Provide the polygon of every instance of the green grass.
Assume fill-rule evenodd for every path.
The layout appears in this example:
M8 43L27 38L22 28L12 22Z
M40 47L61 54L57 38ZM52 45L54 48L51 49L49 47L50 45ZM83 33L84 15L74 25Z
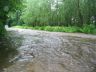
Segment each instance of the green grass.
M65 26L60 27L62 26L40 26L42 27L38 26L33 27L27 26L13 26L16 28L28 29L37 30L41 30L53 32L61 32L74 33L78 32L81 33L94 34L96 34L96 29L94 27L88 26L83 26L82 28L74 26L64 27Z

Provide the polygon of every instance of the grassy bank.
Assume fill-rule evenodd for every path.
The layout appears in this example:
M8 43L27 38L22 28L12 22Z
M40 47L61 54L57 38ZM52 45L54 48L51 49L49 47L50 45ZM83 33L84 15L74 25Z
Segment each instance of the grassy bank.
M81 28L79 27L74 26L66 27L61 26L63 27L57 26L40 26L42 27L38 26L33 27L27 26L13 26L16 28L28 29L37 30L41 30L53 32L62 32L75 33L77 32L82 33L92 34L96 34L96 29L90 25L91 26L85 26Z

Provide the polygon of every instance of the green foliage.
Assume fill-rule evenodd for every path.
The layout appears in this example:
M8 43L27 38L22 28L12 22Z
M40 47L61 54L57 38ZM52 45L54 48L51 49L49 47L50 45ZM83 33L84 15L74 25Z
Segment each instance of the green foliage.
M78 32L79 30L79 28L75 27L66 27L54 26L43 26L39 27L39 26L34 27L24 26L13 26L16 28L20 28L29 29L42 30L55 32Z
M89 33L96 34L96 29L94 25L92 24L88 25L86 24L79 30L84 33Z
M26 7L25 7L21 16L21 19L24 20L25 24L32 26L77 26L81 27L85 24L91 24L89 23L96 24L96 0L24 0L26 1L25 3Z
M13 26L16 28L31 29L36 30L43 30L53 32L63 32L74 33L78 32L81 33L79 32L83 33L92 34L96 34L96 30L94 26L92 24L90 25L86 25L81 28L80 27L72 26L67 27L61 26L63 27L59 26L38 26L32 27L24 25L26 26Z
M24 5L24 9L22 5L18 4L15 6L17 6L16 8L23 8L23 11L22 9L18 10L21 12L19 14L17 9L16 10L15 14L11 12L10 14L9 12L9 17L11 14L13 21L14 19L13 24L14 25L21 25L25 24L24 28L28 28L31 27L33 29L43 30L63 32L78 32L91 33L95 33L96 23L96 0L24 0L24 2L22 2Z
M0 22L0 35L4 33L2 32L6 31L4 30L4 26L2 22Z
M8 19L8 16L7 16L9 12L14 12L18 9L21 8L22 2L24 0L0 0L0 35L1 33L4 29L4 25L6 24L6 20Z

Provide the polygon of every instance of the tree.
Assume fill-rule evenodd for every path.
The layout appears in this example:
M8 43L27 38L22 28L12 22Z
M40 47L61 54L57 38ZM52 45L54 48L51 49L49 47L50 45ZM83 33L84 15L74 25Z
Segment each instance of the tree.
M17 11L15 10L21 8L22 2L22 0L0 0L0 34L4 29L4 24L5 24L8 17L7 18L7 14L10 12L12 12Z
M81 27L85 24L96 24L96 0L26 0L26 6L24 10L22 15L22 19L23 19L26 25L37 26L45 25L58 26L77 26Z

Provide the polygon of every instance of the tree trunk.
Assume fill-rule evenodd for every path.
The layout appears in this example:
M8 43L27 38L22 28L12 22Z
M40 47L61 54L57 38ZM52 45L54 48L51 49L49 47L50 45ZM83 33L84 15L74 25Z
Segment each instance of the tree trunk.
M79 3L80 5L80 0L78 0L78 2L77 6L78 10L79 22L79 26L82 26L83 24L83 17L81 13L80 7Z

